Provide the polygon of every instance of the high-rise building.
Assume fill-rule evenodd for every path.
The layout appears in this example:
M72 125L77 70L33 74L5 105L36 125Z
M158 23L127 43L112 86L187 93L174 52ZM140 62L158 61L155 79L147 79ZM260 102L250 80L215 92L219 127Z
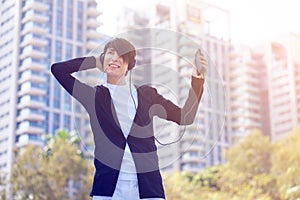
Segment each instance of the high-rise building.
M252 68L257 71L257 74L258 78L253 77L258 83L257 87L259 88L259 98L260 104L259 102L260 109L259 113L260 117L260 128L263 135L270 137L270 117L269 112L270 114L269 107L269 94L267 78L268 77L266 64L264 55L265 53L264 47L259 45L259 46L251 48L251 52L253 61L249 62L252 63ZM256 105L251 105L254 106L258 106Z
M264 107L261 100L264 99L262 96L264 86L264 81L260 81L263 75L264 67L259 61L259 57L254 55L250 47L242 46L236 46L231 48L230 55L230 95L231 99L230 101L232 121L232 130L235 136L237 141L241 138L245 137L255 129L262 129L261 107Z
M100 25L96 18L101 14L97 9L97 3L93 0L84 1L80 0L1 0L0 5L0 80L1 84L0 91L0 117L1 121L0 126L0 172L4 173L9 176L13 162L13 149L17 147L21 148L28 144L43 145L42 134L54 134L57 129L61 128L68 131L75 130L81 133L83 140L89 133L85 126L86 118L81 116L82 107L76 102L71 100L70 95L66 93L50 73L50 69L51 63L76 57L85 55L97 46L101 36L96 30Z
M269 121L269 135L273 141L277 141L283 137L300 123L300 108L299 110L300 94L299 69L300 61L298 56L300 49L300 37L299 35L291 33L270 41L264 45L262 53L266 67L267 76L266 80L268 99L268 112L265 113L266 117Z
M178 19L179 28L178 30L197 42L207 55L209 63L209 72L206 79L206 83L205 92L202 99L196 120L196 127L190 127L185 134L192 135L194 141L192 142L183 138L181 145L181 150L183 154L181 158L180 170L197 171L209 166L225 162L224 150L230 146L232 141L231 120L231 114L229 104L229 96L227 92L229 88L228 82L229 78L229 53L230 49L229 34L229 13L225 10L213 5L207 4L205 1L193 0L183 2L178 0L176 11L180 13ZM194 57L194 51L184 50L192 45L183 43L179 45L183 52L189 52L189 57ZM219 35L220 30L216 30L221 21L224 28L222 31L223 35ZM178 64L180 72L189 66ZM186 97L185 90L179 90L181 98ZM180 73L179 80L187 76L183 73ZM183 148L187 143L191 146L185 149Z
M189 86L189 80L192 70L191 63L188 63L186 59L193 60L197 47L201 47L208 54L211 69L207 77L205 87L205 91L194 125L185 127L180 127L171 123L161 122L157 119L155 128L158 140L163 143L168 143L174 141L184 134L181 140L174 144L165 146L158 144L159 154L161 167L166 171L181 170L185 170L194 172L199 171L205 167L224 162L225 160L223 155L224 149L230 146L231 142L231 125L230 114L228 105L230 97L225 95L225 90L229 89L228 81L229 77L228 67L230 46L228 34L229 24L229 16L227 12L217 7L196 0L194 1L162 1L158 3L153 3L138 11L132 8L123 9L120 15L118 25L118 32L126 30L129 31L128 38L133 37L133 41L137 41L137 37L144 42L144 47L153 47L158 46L167 48L144 48L147 53L147 58L150 68L147 68L147 73L143 72L147 67L142 62L138 63L144 66L138 66L133 71L135 79L146 79L157 88L159 92L177 104L182 106L186 99ZM132 35L130 30L143 28L146 27L156 27L153 29L147 29L149 35L144 34ZM227 25L226 30L223 30L224 35L215 35L217 27L215 23L220 23L220 20ZM139 71L138 75L135 74L137 69ZM217 17L211 18L212 14ZM176 34L176 38L172 37Z

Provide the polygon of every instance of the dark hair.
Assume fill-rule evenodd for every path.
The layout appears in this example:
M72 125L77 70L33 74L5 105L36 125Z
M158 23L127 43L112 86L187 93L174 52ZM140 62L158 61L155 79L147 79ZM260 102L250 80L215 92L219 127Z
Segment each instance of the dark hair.
M125 39L121 38L114 38L111 40L105 45L104 50L104 56L108 48L113 48L117 53L120 57L122 57L125 62L128 63L128 70L130 70L135 66L136 60L135 61L136 52L135 48L130 42Z

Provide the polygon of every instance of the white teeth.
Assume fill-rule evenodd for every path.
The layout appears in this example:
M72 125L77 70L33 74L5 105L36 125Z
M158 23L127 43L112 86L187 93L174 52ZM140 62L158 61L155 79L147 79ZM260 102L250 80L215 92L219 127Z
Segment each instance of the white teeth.
M117 68L121 67L120 66L113 64L107 64L110 66Z

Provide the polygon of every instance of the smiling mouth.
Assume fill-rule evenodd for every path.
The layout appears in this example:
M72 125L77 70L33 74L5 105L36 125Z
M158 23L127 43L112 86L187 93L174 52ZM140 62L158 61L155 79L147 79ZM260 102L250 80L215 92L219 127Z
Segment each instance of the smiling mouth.
M116 68L120 68L120 66L116 64L111 63L107 65L110 67Z

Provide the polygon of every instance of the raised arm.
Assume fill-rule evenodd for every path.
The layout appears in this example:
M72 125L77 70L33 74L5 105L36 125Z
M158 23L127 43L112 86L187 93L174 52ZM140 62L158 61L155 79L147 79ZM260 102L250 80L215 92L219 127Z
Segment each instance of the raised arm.
M195 67L193 68L191 84L191 88L189 92L188 97L183 108L181 110L181 124L187 125L193 123L200 102L204 89L203 87L206 74L207 74L208 66L207 60L205 56L202 51L198 49L195 55L194 65Z
M195 56L195 67L192 74L191 81L191 87L189 91L188 96L185 103L183 107L181 108L174 104L170 101L166 99L162 96L158 94L155 89L155 97L154 104L160 105L155 112L158 117L173 121L181 125L188 125L193 123L203 92L204 88L204 84L205 76L207 72L207 61L205 57L202 52L198 50Z
M73 59L66 61L55 63L51 66L51 71L54 76L67 92L75 98L87 109L92 105L91 103L94 99L92 98L94 94L94 88L86 84L81 82L71 75L72 73L93 68L98 67L99 63L97 63L97 59L95 57L91 56L92 57L82 57Z
M192 86L189 91L188 96L185 103L183 107L181 108L173 103L173 102L165 98L161 95L158 93L156 89L153 89L153 93L152 93L154 97L153 102L153 106L151 112L151 114L155 115L163 119L169 120L181 125L188 125L193 123L203 92L203 88L204 80L205 79L194 76L192 76L191 85Z

